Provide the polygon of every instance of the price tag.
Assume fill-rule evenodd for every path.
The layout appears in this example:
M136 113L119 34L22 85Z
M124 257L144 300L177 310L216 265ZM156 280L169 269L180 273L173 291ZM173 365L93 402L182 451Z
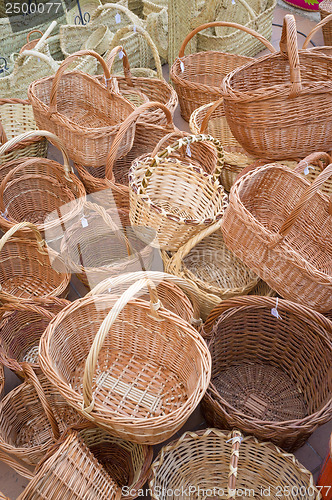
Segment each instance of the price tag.
M192 156L190 146L191 145L187 144L186 152L187 156L191 157Z
M86 218L84 217L82 217L81 222L83 228L87 227L88 226L88 222Z
M124 52L121 50L119 53L119 59L122 60L124 56Z
M182 74L184 71L184 65L183 61L180 61L180 67Z
M118 25L121 21L121 17L119 13L118 12L115 16L116 25L117 23Z

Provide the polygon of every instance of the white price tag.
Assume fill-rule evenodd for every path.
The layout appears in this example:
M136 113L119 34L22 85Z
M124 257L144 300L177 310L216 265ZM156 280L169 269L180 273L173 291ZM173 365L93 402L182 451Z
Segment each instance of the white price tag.
M86 218L84 217L82 217L81 222L83 228L87 227L88 226L88 222Z

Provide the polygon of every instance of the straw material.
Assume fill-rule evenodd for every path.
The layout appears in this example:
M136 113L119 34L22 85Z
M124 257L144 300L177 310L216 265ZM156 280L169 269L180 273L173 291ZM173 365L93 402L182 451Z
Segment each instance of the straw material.
M189 2L186 0L168 0L168 61L169 65L172 65L177 57L181 48L183 40L192 29L193 23L193 19L197 13L197 0L193 0ZM186 54L197 52L196 47L197 38L195 41L190 41L187 47Z
M321 17L322 20L326 18L328 15L332 14L332 1L330 0L323 0L319 5L319 9ZM327 46L332 46L332 22L330 21L329 23L324 26L323 25L323 30L324 44Z
M326 194L318 190L332 175L332 164L325 168L311 185L299 174L282 165L270 164L256 169L240 177L231 190L228 209L224 215L222 229L226 245L247 265L284 298L295 301L322 312L332 309L332 277L331 258L332 254L331 223L332 205Z
M66 271L63 265L57 259L57 255L54 251L47 247L38 230L33 224L27 222L23 222L14 226L6 232L0 241L0 299L15 300L21 300L31 297L59 296L62 297L67 295L70 281L70 276ZM15 233L27 228L29 228L33 234L33 240L26 237L13 237Z
M155 43L159 54L163 61L167 61L168 55L168 12L167 8L163 8L160 12L153 12L148 15L146 19L146 28L148 32L151 36Z
M328 151L332 149L332 114L331 110L332 94L332 58L311 50L298 51L295 18L291 15L285 15L279 53L266 56L230 73L224 80L221 88L224 99L224 109L228 123L234 136L250 155L272 159L305 157L314 151Z
M100 32L100 28L106 28L101 26L97 27L91 27L89 22L87 25L64 25L60 26L59 41L63 56L67 57L83 49L88 49L100 53L97 46L102 42L101 38L97 36ZM98 61L94 57L88 56L82 56L77 60L72 62L68 68L70 70L76 70L93 75L97 74L99 65ZM83 47L86 43L89 39L88 47Z
M209 428L196 432L186 432L177 440L170 443L162 448L152 465L150 484L152 491L152 498L156 500L166 500L168 491L175 492L172 498L218 498L237 499L247 496L258 498L277 498L290 486L292 498L298 497L296 491L305 491L305 499L310 500L320 500L320 495L315 486L311 473L303 467L293 455L286 453L269 443L261 443L251 436L244 437L237 430L230 433L216 429Z
M120 298L110 295L103 295L79 299L62 311L48 327L41 339L40 346L40 364L43 371L69 403L86 418L116 436L143 444L157 444L172 436L184 423L199 403L207 387L210 376L210 357L204 341L197 331L181 318L160 306L154 287L151 282L151 304L132 297L146 285L145 279L136 282Z
M101 0L79 0L80 8L82 15L84 23L89 24L91 17L94 12L101 4ZM82 24L82 20L80 16L80 12L78 6L75 2L71 2L72 9L67 10L66 15L66 19L68 24L74 25L78 25Z
M31 301L26 301L23 303L6 303L0 307L0 361L20 377L24 377L24 370L21 363L28 363L35 371L39 369L38 360L38 350L40 337L53 317L69 303L67 300L54 297L44 298L36 298Z
M149 227L156 231L156 241L152 244L164 250L176 251L193 236L208 226L221 219L227 204L227 196L218 180L224 161L223 149L219 141L210 136L199 135L181 138L172 145L152 158L140 160L133 164L129 172L130 200L130 220L133 225ZM169 158L172 153L177 151L184 146L190 149L190 145L197 142L206 142L211 143L216 147L218 158L217 165L213 174L208 174L196 165L174 158Z
M332 416L332 381L331 377L332 345L331 341L332 323L323 316L308 308L282 299L249 296L230 299L219 304L208 320L204 328L211 339L209 346L212 358L212 371L211 382L203 402L204 415L208 424L221 428L238 428L249 434L253 434L259 439L271 441L285 450L291 451L303 445L317 427L329 421ZM218 312L218 318L214 319Z
M85 165L93 165L100 166L104 164L115 135L122 121L135 109L129 102L98 83L93 77L78 71L64 72L70 62L83 55L93 56L102 64L106 80L110 80L110 74L102 57L93 51L82 50L70 56L62 63L55 76L36 81L29 86L29 99L32 105L36 122L39 128L49 130L62 140L68 151L70 158L75 162ZM130 149L134 138L135 126L133 123L119 152L120 157L127 153Z
M99 26L88 38L83 44L81 49L95 50L98 54L103 55L107 51L111 42L113 38L113 34L112 34L107 26Z

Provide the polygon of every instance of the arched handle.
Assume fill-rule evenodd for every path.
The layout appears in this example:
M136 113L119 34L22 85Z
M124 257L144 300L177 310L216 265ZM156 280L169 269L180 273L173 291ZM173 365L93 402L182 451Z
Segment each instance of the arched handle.
M119 11L126 15L129 20L135 24L135 23L137 19L137 25L140 26L142 21L142 20L132 12L126 7L120 4L116 3L105 3L103 4L98 6L93 12L91 16L91 24L95 24L94 23L103 12L105 9L105 11L110 10L114 10ZM102 23L102 19L98 20L101 21L101 25Z
M12 456L11 456L0 449L0 461L4 463L10 467L14 470L21 476L26 478L30 480L34 478L34 473L29 470L29 469L22 465Z
M241 442L243 438L241 432L236 430L232 432L232 437L230 441L232 441L232 447L230 461L230 467L228 485L228 497L227 495L228 500L234 499L235 500L237 497L236 487L239 456L239 451Z
M199 25L205 22L209 22L209 20L216 18L217 8L221 6L227 12L227 5L223 2L219 0L209 0L205 2L204 6L200 13L193 21L192 26ZM245 0L239 0L239 1L247 11L250 17L250 20L254 20L257 18L257 14L255 12ZM224 17L231 17L226 14ZM261 8L260 12L264 10Z
M36 225L28 222L22 222L13 226L1 237L0 242L0 253L4 246L16 232L22 229L27 228L31 230L36 238L40 253L46 254L48 250L45 250L46 244L41 235ZM1 290L1 285L0 288Z
M176 130L162 137L161 139L156 145L152 153L151 152L151 157L152 157L156 156L166 142L168 142L172 137L175 140L190 134L180 130Z
M94 400L92 390L93 379L99 355L107 335L110 329L115 322L118 316L132 298L143 288L148 284L152 290L151 295L151 310L157 311L160 306L160 304L155 286L151 281L145 278L138 281L129 287L115 303L112 308L103 321L91 346L85 365L83 380L83 403L82 412L89 414L93 411L94 405Z
M198 33L208 28L222 26L228 27L232 27L243 31L253 36L263 43L273 54L276 50L270 42L264 37L257 32L251 29L236 23L221 21L216 21L214 22L206 23L198 27L191 32L187 36L183 42L179 52L179 58L184 57L185 49L190 40Z
M15 61L15 65L18 66L22 65L24 62L26 57L32 56L37 58L38 60L42 60L48 64L53 71L57 70L54 68L58 68L58 63L55 61L50 57L43 53L33 49L28 49L30 50L25 50L21 52Z
M332 21L332 14L330 14L319 22L310 32L307 36L303 44L302 49L307 49L308 46L311 40L316 33L326 24Z
M106 161L105 178L112 180L112 169L117 157L118 149L120 145L123 140L128 129L140 116L144 112L157 107L161 109L165 114L167 121L165 128L166 132L168 128L174 130L173 118L171 113L169 109L163 104L158 102L151 101L141 105L132 112L123 122L118 131L118 132L113 141L111 149Z
M107 56L106 59L106 63L108 67L111 74L112 74L112 69L115 59L116 56L121 53L123 54L122 58L123 68L125 79L128 85L134 88L134 84L132 80L132 75L131 75L129 62L127 54L125 50L121 45L116 45L110 52Z
M1 120L0 121L0 145L1 145L7 142L8 141L7 136L3 127Z
M27 36L27 43L31 42L30 41L30 36L34 33L38 33L42 36L41 37L43 36L43 32L37 29L33 29L35 30L30 31ZM36 40L38 40L37 38Z
M164 80L160 58L157 47L149 34L143 27L134 25L130 25L119 29L115 34L111 42L110 49L112 49L117 45L118 45L125 35L130 32L134 32L140 34L146 41L151 50L156 67L157 77L159 79ZM111 71L111 66L107 65L110 69ZM108 61L108 58L105 60Z
M291 98L295 97L299 95L302 89L299 56L297 42L297 35L296 24L294 16L288 13L284 18L281 38L280 41L280 51L284 56L288 58L290 69L291 88L290 90L289 97Z
M209 108L205 115L200 128L200 133L202 134L206 133L207 128L209 120L215 110L221 105L223 105L223 98L222 98L218 100L211 105L209 105Z
M317 152L309 155L298 163L297 167L294 170L294 172L303 173L303 171L311 165L313 164L317 164L321 170L325 170L323 169L328 165L332 163L332 159L330 155L328 153L324 152ZM325 165L322 165L324 161Z
M221 142L210 135L203 135L190 135L182 138L177 141L170 147L166 149L160 153L152 159L150 164L147 168L138 190L138 194L144 195L147 187L148 187L149 181L152 175L154 170L158 165L162 159L168 158L172 152L178 151L181 147L185 146L189 146L193 143L204 142L210 142L216 147L217 153L217 164L215 170L213 174L214 181L217 181L221 173L221 171L224 165L224 158L225 160L224 150L221 144Z
M74 53L69 56L62 62L53 79L51 91L50 96L50 104L49 106L48 117L57 112L57 93L60 80L67 67L76 59L83 56L91 56L96 58L103 68L104 74L106 81L110 81L110 73L107 66L105 61L99 54L94 51L90 50L81 50Z

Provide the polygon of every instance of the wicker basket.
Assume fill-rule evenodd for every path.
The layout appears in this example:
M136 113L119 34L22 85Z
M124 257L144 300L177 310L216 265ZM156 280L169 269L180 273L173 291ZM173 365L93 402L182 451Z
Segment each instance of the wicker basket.
M299 173L303 175L311 183L313 183L324 169L325 168L332 163L332 158L329 154L322 152L318 152L310 155L303 160L299 162L294 171ZM328 195L328 196L332 195L332 177L330 177L324 184L320 186L320 191Z
M23 303L6 303L0 307L0 313L1 318L0 327L0 362L13 371L21 378L25 376L21 363L28 363L36 372L39 368L38 361L38 350L40 337L53 317L61 311L65 306L69 304L67 300L54 297L47 298L34 298L32 302L26 301Z
M332 1L330 0L323 0L319 5L319 9L322 21L324 19L331 14L332 14ZM331 21L323 27L324 44L327 46L332 46L332 21Z
M14 226L6 232L0 241L0 300L26 300L27 297L66 296L70 281L70 276L66 271L63 265L57 258L57 254L51 249L47 247L36 226L27 222L23 222ZM33 234L33 239L28 238L29 235L12 238L14 234L29 227Z
M34 49L38 42L43 36L43 32L37 29L34 29L27 34L27 43L21 48L19 53L21 53L25 50L29 50ZM41 36L38 38L36 38L32 40L30 40L30 38L33 33L37 33Z
M218 181L223 164L224 154L220 143L211 136L198 135L185 137L153 158L149 158L138 162L132 166L129 172L130 200L130 220L133 225L151 228L156 231L156 239L152 244L164 250L176 251L193 236L208 226L221 219L227 204L227 197ZM200 168L177 159L168 158L172 152L176 151L183 146L189 147L194 142L209 142L215 145L218 153L218 162L214 174L210 175Z
M224 108L227 120L233 135L248 152L255 156L272 159L305 157L314 151L328 151L332 149L332 114L331 110L332 94L332 58L311 50L298 51L296 26L294 16L285 15L280 45L281 52L266 56L230 73L224 80L221 88L224 99ZM290 116L294 117L291 121Z
M196 108L214 101L221 98L221 94L220 87L224 77L230 72L236 68L248 63L253 60L247 57L214 50L196 53L185 56L185 49L189 41L199 32L209 27L218 26L228 26L233 27L248 33L263 43L271 52L275 52L273 46L263 37L254 31L243 26L234 23L220 22L207 23L193 30L185 39L179 51L179 57L171 67L170 76L179 98L182 117L188 122L191 115Z
M184 423L200 402L207 387L210 376L210 356L204 341L195 329L180 317L161 307L153 287L151 304L133 297L146 283L145 279L134 283L120 298L110 295L101 295L80 299L62 311L48 327L41 339L40 346L40 366L49 379L72 406L86 418L116 436L143 444L157 444L172 436Z
M288 496L287 491L291 490L290 498L300 498L296 492L302 491L306 500L318 500L322 497L315 486L311 473L302 466L293 455L286 453L269 443L261 443L251 436L242 437L239 431L229 433L216 429L209 428L196 432L186 432L177 440L170 443L162 448L152 466L150 485L152 492L152 498L156 500L165 500L169 497L167 492L173 491L172 499L187 498L217 498L238 499L242 497L269 498L278 498L279 494L284 498Z
M282 165L270 164L256 169L240 177L231 190L228 209L224 215L222 229L226 245L247 265L284 298L295 301L322 312L332 310L332 270L331 266L332 244L330 227L331 203L326 195L318 190L332 174L332 165L327 166L311 185L299 174Z
M85 25L89 23L94 12L101 4L100 0L79 0L79 4L75 5L78 2L71 2L71 5L74 5L73 7L67 10L66 15L66 19L68 24L75 25Z
M102 55L106 53L113 38L113 34L112 34L107 26L99 26L87 39L82 45L82 49L93 50L99 54Z
M293 450L303 445L317 427L329 421L332 416L332 380L330 376L332 357L332 323L323 316L303 306L282 299L248 296L229 299L218 305L219 318L212 328L209 346L212 358L212 371L211 382L203 402L203 410L207 424L222 428L238 428L263 440L268 440L288 451ZM212 314L209 319L210 324L205 326L209 332L212 319Z
M5 382L4 368L2 364L0 364L0 399L3 394L4 390Z
M55 76L36 81L30 85L28 93L32 105L37 126L56 134L64 143L72 160L80 164L100 166L104 164L115 135L124 119L133 111L134 107L119 95L109 91L105 86L99 84L94 77L77 71L65 72L66 67L74 60L81 56L87 55L94 56L103 66L106 80L110 80L110 74L105 62L100 55L92 51L82 50L70 56L62 63ZM119 152L120 157L127 153L130 149L134 138L135 124L133 124Z

